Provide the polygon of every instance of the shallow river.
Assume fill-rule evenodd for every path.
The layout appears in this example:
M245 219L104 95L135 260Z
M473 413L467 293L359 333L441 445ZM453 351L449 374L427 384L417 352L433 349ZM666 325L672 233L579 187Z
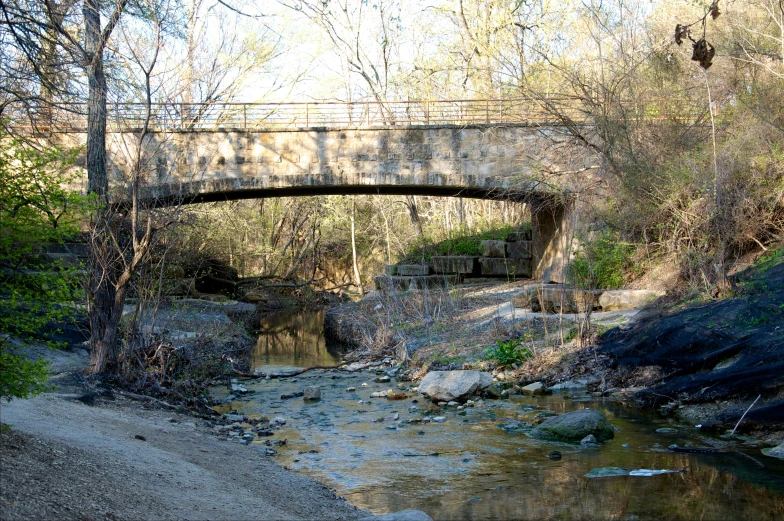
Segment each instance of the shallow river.
M633 520L654 519L723 520L784 519L784 462L762 455L757 449L738 445L728 448L728 455L683 454L667 451L670 444L704 446L708 444L696 428L651 415L617 401L559 394L544 397L481 401L481 405L460 410L451 407L430 412L425 399L408 390L406 400L394 401L369 397L372 392L398 388L398 382L376 383L377 370L359 372L311 371L297 377L241 382L254 393L227 404L220 412L234 409L252 417L285 418L286 424L271 437L257 437L252 445L262 451L273 445L278 462L323 481L352 503L380 514L410 508L424 510L436 520L467 519L606 519ZM323 365L337 362L339 354L327 350L321 334L319 314L286 314L263 325L254 361L263 372L282 371L289 367ZM538 411L566 412L586 407L602 411L616 428L615 438L596 449L532 440L522 433L507 433L500 427L512 420L529 418ZM584 475L598 467L686 470L682 472L646 477L622 476L589 479ZM299 392L311 384L321 387L322 401L305 403L302 398L281 399L281 395ZM561 460L551 461L547 455L556 449L562 453ZM216 397L227 397L226 388L215 388ZM423 423L435 416L444 416L447 421ZM401 382L404 392L412 384ZM675 432L655 432L666 427Z

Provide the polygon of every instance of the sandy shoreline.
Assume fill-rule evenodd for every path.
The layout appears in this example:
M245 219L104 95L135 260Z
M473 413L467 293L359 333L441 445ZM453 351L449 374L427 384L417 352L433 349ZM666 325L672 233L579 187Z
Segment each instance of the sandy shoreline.
M26 519L197 520L233 520L254 519L277 520L351 520L370 515L337 497L332 490L312 479L287 470L250 447L217 439L206 421L175 412L148 408L120 397L92 407L74 400L68 395L49 393L29 400L18 400L0 404L0 421L13 426L11 431L0 434L0 517L4 520Z

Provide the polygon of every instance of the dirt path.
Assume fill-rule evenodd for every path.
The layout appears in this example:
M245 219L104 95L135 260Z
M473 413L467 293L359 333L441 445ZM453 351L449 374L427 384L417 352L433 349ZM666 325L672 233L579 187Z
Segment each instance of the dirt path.
M199 520L244 520L355 519L369 513L354 508L318 482L287 470L249 447L216 439L206 422L173 412L149 409L120 398L113 402L103 402L98 406L87 406L65 394L50 393L30 400L18 400L0 404L0 421L12 425L13 430L0 434L0 519L80 519L141 520L176 519Z

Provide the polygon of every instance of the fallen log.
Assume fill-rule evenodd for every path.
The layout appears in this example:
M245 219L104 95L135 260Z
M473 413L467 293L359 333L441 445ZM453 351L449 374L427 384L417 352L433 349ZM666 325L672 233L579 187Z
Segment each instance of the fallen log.
M249 378L267 378L271 379L276 378L284 378L297 376L309 371L318 369L327 370L341 370L345 371L347 369L341 369L345 364L338 364L340 365L326 366L314 366L291 372L285 373L251 373L242 371L235 369L232 371L232 375Z
M178 410L178 406L173 405L158 399L149 396L141 395L124 391L117 391L120 395L134 400L141 401L145 401L152 402L170 409Z

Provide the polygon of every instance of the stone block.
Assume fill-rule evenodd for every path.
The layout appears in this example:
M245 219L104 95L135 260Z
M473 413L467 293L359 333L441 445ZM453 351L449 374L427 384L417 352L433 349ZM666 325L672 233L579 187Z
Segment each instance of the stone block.
M650 290L607 290L602 293L598 300L598 305L605 311L628 310L641 308L663 295L663 292L659 292Z
M483 249L484 257L497 258L504 258L507 256L506 251L506 242L499 240L484 240L480 242Z
M572 287L557 285L546 285L542 290L539 303L544 310L551 313L583 313L597 307L601 291L597 290L584 290Z
M444 274L474 274L477 270L477 257L467 256L435 256L431 258L430 265L435 273Z
M404 278L395 276L376 276L374 279L374 283L377 290L383 293L394 291L404 291L408 289L408 278Z
M519 293L515 294L512 298L512 303L515 308L531 309L537 312L541 310L540 303L540 298L545 288L552 287L556 288L561 286L554 284L530 284L522 287Z
M506 240L508 242L532 241L532 230L528 229L528 230L513 232L507 235Z
M528 241L506 242L506 248L507 256L514 259L519 258L528 259L532 259L532 243L529 239Z
M429 275L430 271L430 267L428 265L410 264L398 264L397 267L397 275L402 276L425 276Z
M456 275L438 275L416 276L399 276L378 276L374 278L375 285L377 290L383 293L394 291L421 290L447 287L458 283L460 278Z
M428 276L416 276L408 277L409 281L409 289L422 289L443 288L459 283L459 277L455 275L430 275Z
M530 278L532 271L532 262L528 259L517 259L487 258L482 257L478 260L480 267L480 272L482 276L486 276L510 278Z

